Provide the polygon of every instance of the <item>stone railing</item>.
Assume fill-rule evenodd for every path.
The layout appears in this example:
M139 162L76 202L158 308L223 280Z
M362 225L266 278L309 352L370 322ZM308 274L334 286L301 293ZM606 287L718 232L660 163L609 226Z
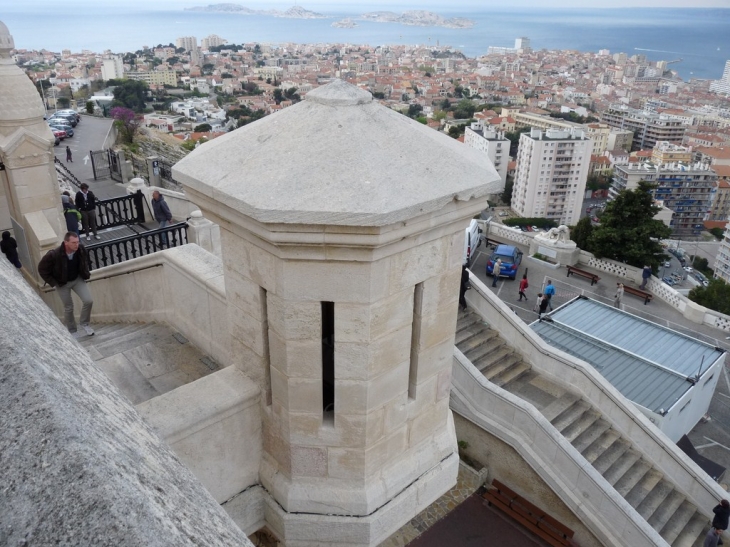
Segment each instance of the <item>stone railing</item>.
M471 285L475 289L467 292L467 303L477 311L491 327L497 329L502 337L514 348L518 348L524 359L531 364L535 371L545 375L562 385L569 385L596 408L625 437L630 438L636 449L646 455L666 476L671 477L677 487L702 511L709 517L709 510L726 494L716 483L660 431L592 367L583 361L550 346L535 333L504 303L497 297L475 276L471 275Z
M550 423L535 407L516 396L489 382L459 350L455 348L452 380L451 409L514 448L566 505L604 545L656 546L665 544L660 535L641 517ZM602 515L610 515L611 523Z
M502 224L494 222L488 222L488 232L485 232L486 237L495 239L498 241L507 240L524 245L529 246L535 234L530 232L523 232L519 229L506 226Z

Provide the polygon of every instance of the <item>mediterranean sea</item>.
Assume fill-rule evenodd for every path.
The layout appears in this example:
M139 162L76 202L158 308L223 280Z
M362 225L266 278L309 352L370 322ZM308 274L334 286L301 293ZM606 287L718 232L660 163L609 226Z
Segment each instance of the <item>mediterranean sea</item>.
M450 46L470 57L485 55L489 46L513 46L515 38L524 36L530 38L533 49L569 49L590 52L607 49L612 53L644 54L651 60L681 61L669 65L683 78L719 79L730 54L730 9L516 9L512 10L489 8L476 12L429 8L433 12L446 17L468 17L476 22L469 30L357 21L358 27L351 29L333 28L331 22L370 11L353 6L340 7L338 12L317 10L331 17L326 19L290 19L259 15L247 15L176 10L126 9L119 3L109 4L101 2L76 9L67 3L42 5L17 2L3 8L0 18L9 28L18 49L46 49L59 52L63 49L119 52L134 51L146 46L173 43L177 37L193 35L200 39L210 34L217 34L232 43L342 43L375 46L389 44L431 45Z

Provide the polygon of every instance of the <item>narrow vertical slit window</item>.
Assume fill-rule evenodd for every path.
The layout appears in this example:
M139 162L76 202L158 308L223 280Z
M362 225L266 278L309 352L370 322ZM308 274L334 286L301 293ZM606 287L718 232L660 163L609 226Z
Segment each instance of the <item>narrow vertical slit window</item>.
M334 416L335 394L335 358L334 354L335 348L335 309L334 302L321 302L322 326L322 388L323 414L325 419L332 419Z
M261 313L261 321L263 333L264 345L263 352L264 350L265 376L266 374L265 383L267 388L265 394L265 404L269 407L272 403L271 374L270 341L268 322L268 302L267 300L268 294L265 288L260 287Z
M414 288L413 306L412 327L411 345L410 352L410 363L408 381L408 393L409 399L415 399L417 394L416 392L418 365L418 349L420 341L421 327L421 318L423 294L423 283L418 283Z

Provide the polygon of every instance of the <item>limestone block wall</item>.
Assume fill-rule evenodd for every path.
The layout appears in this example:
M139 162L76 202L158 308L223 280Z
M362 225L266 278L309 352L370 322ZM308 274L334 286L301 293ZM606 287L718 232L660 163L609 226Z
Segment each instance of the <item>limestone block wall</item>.
M566 353L551 347L530 329L525 329L524 324L506 305L489 291L477 277L471 276L471 283L474 289L467 292L467 302L482 315L492 328L499 330L501 336L514 348L519 348L522 355L536 370L560 383L569 385L584 398L601 411L603 417L625 436L631 439L634 447L642 452L664 473L672 478L678 488L689 497L696 506L708 511L725 492L703 471L629 402L591 366Z
M0 411L0 452L3 460L0 475L3 493L0 497L0 544L19 545L29 542L39 545L71 544L78 545L170 545L251 546L250 542L181 461L142 418L72 337L8 261L0 259L0 289L4 299L0 311Z
M350 260L282 260L262 244L221 229L230 316L232 345L236 363L259 384L266 395L262 482L286 511L368 515L454 450L453 430L448 429L448 396L450 381L450 362L456 317L463 233L449 234L374 262ZM335 302L335 390L334 413L331 421L323 410L322 347L322 301Z

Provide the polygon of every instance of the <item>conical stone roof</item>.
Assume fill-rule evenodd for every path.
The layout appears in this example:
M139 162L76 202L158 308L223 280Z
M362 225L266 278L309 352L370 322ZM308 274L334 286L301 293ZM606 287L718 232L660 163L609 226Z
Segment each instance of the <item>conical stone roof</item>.
M439 210L451 201L485 197L502 189L500 178L486 155L381 105L368 92L339 80L308 93L303 101L203 145L172 167L175 178L196 192L212 197L247 216L264 223L293 223L368 226L383 226Z

